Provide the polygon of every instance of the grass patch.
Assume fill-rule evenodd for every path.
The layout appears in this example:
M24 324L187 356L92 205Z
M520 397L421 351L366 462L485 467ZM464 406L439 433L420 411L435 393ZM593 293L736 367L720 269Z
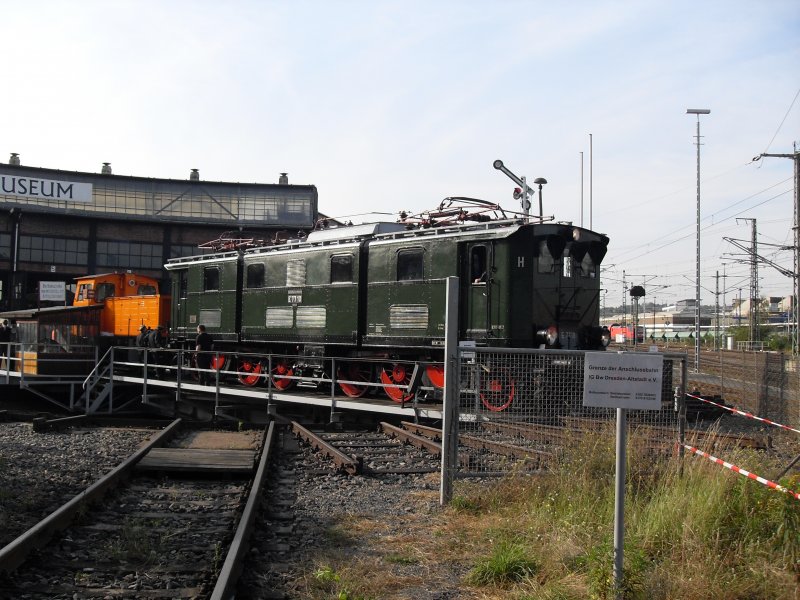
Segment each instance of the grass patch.
M429 508L436 494L408 496L408 513L395 519L375 519L347 516L326 532L326 543L310 559L310 565L293 597L306 599L427 597L425 591L435 589L463 599L566 600L613 598L612 545L614 494L614 434L612 430L570 439L546 473L534 475L518 473L502 479L478 481L457 480L454 499L445 510ZM757 598L793 600L800 596L800 503L790 496L767 488L697 457L657 455L633 435L629 444L625 528L624 598L662 600L751 600ZM714 454L765 476L784 466L764 452L718 447ZM788 489L800 490L800 477L781 480Z
M482 558L469 574L467 580L470 584L482 586L489 585L498 585L502 587L515 583L521 582L535 575L539 568L538 562L529 556L525 547L519 543L508 541L502 541L495 545L492 552L488 557Z
M110 558L116 561L125 561L140 566L147 566L157 563L164 546L164 540L158 535L153 535L154 531L158 532L158 528L154 526L154 521L129 519L123 523L118 536L111 538L107 543L107 553Z

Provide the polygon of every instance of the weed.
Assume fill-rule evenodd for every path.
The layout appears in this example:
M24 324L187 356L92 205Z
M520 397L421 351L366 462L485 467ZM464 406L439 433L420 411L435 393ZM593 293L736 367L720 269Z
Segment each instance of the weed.
M222 546L221 542L217 541L214 546L213 569L214 573L219 573L219 572L223 558Z
M538 563L528 555L524 547L520 543L505 541L501 541L495 545L491 555L480 560L467 577L469 584L485 586L493 584L503 586L522 581L534 575L539 569Z
M318 581L324 583L337 583L340 581L340 577L330 566L326 566L318 569L314 572L314 578Z
M451 501L451 505L457 512L477 512L480 507L478 501L473 498L469 498L462 495L454 497Z
M110 557L116 560L126 560L141 565L155 564L162 547L162 540L159 536L155 538L150 535L151 529L148 523L130 519L124 522L118 537L110 540L107 545L107 552Z
M605 542L592 548L586 556L586 562L590 588L593 598L604 599L615 598L615 585L613 577L614 552L611 542ZM623 550L624 565L621 585L619 591L623 598L635 598L642 590L648 563L644 553L638 548L632 544L625 544Z
M363 596L355 595L345 586L342 585L342 578L331 566L325 566L318 569L314 572L314 578L317 582L321 583L325 591L333 598L337 600L366 600Z

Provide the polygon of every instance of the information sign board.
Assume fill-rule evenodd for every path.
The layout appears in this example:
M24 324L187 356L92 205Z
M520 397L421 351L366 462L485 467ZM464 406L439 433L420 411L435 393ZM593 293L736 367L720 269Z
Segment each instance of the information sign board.
M39 301L45 301L66 302L66 291L65 282L61 281L39 281Z
M663 355L650 353L608 352L587 352L585 356L583 406L653 410L661 410L661 393L663 369Z

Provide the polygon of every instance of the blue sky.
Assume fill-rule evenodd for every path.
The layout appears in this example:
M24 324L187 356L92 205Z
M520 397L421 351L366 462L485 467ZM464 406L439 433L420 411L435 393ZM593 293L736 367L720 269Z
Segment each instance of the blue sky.
M581 222L581 151L584 155L584 225L589 226L589 138L592 134L591 226L612 238L603 283L609 304L621 304L623 269L628 283L644 284L660 302L694 297L696 198L695 117L685 114L687 108L710 108L701 121L702 281L704 302L712 302L717 270L728 301L749 289L749 268L728 255L739 252L722 237L750 240L750 225L735 218L757 218L760 243L792 245L792 160L774 158L750 162L760 152L789 153L800 138L800 6L796 0L703 2L374 1L220 2L1 2L0 50L5 58L0 110L0 152L19 152L25 165L97 172L106 160L118 174L182 179L197 167L203 180L273 182L286 171L291 182L318 186L321 212L335 216L433 208L445 197L461 195L489 199L514 211L513 183L491 166L498 157L519 176L545 177L544 213L563 221ZM792 280L761 266L761 295L789 295ZM764 253L791 269L791 254L765 248Z

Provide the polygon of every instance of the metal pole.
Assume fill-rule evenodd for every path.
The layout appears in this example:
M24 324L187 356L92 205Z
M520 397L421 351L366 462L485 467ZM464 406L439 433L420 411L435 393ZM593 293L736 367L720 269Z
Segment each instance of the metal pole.
M700 120L698 114L696 127L697 129L697 152L696 159L697 163L696 184L697 189L696 208L696 257L695 322L695 351L694 366L695 372L700 372L700 313L701 293L700 280L701 272L700 268L701 260L701 234L700 230L701 214L700 200L701 196L700 191Z
M720 349L719 341L720 331L719 308L719 273L717 270L716 275L715 304L715 321L714 344L714 350L717 351Z
M584 225L584 152L582 151L580 152L581 160L581 170L580 168L581 176L581 189L580 222L581 227L585 226Z
M773 154L763 153L752 160L756 161L764 157L779 157L792 159L794 163L794 208L793 225L794 239L793 270L794 276L793 281L792 304L790 315L792 332L791 337L793 355L797 356L800 351L800 308L797 303L800 296L800 152L798 152L796 143L793 143L793 154Z
M695 312L695 351L694 368L697 373L700 369L700 308L701 298L700 294L701 290L700 281L700 263L701 259L700 248L700 241L701 237L700 228L701 217L700 202L701 195L700 192L700 148L701 144L700 125L700 114L710 114L710 109L687 109L687 114L695 114L697 118L696 129L696 144L697 148L696 157L696 185L697 189L696 208L696 267Z
M796 144L793 145L794 153L792 157L794 162L794 217L793 221L794 243L793 272L794 272L792 305L791 316L793 320L792 351L793 356L797 356L800 352L800 311L798 305L798 300L800 296L800 184L800 153L798 152Z
M440 505L445 506L452 498L452 489L455 470L457 466L459 382L458 369L459 365L458 356L458 277L447 277L446 282L446 306L445 329L444 364L444 378L445 382L443 403L442 452L440 496Z
M623 580L624 521L624 504L626 473L626 409L617 407L616 442L616 465L615 488L614 525L614 557L613 574L615 597L622 598Z
M589 225L589 229L593 230L592 218L593 212L593 140L591 132L589 135L590 149L589 154Z

